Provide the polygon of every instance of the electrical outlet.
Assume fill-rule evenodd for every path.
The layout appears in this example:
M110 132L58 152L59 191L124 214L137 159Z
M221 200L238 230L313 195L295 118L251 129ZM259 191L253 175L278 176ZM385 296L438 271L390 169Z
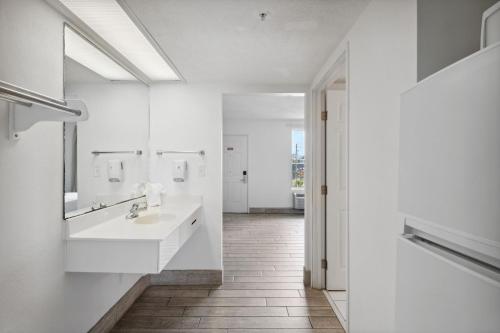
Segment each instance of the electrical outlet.
M198 168L198 176L201 177L205 177L206 175L206 166L204 165L200 165Z

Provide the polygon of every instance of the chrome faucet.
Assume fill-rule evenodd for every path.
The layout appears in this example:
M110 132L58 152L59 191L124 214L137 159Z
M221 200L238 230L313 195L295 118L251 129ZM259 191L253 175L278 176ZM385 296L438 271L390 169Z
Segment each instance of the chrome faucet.
M127 219L131 219L136 218L139 216L139 211L145 210L148 208L147 203L148 202L144 202L144 205L141 207L140 203L137 203L137 202L133 204L129 212L126 216Z

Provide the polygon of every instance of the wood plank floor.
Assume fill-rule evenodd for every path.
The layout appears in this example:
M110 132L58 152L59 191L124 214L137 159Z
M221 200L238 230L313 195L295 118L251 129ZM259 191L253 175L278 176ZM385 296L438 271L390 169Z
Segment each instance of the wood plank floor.
M343 333L344 331L321 291L304 288L302 281L303 276L304 246L304 222L302 216L284 215L265 215L255 214L249 215L229 214L224 216L224 284L220 286L152 286L145 291L113 329L113 333L203 333Z

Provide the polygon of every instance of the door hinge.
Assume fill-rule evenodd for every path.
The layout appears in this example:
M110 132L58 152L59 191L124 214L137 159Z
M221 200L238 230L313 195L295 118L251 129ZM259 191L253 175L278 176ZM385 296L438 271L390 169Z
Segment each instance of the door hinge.
M321 114L321 119L322 121L326 121L328 118L328 111L322 111Z
M327 187L326 185L322 185L321 188L321 194L323 195L327 195Z
M326 259L322 259L321 262L321 268L323 269L327 269L327 261Z

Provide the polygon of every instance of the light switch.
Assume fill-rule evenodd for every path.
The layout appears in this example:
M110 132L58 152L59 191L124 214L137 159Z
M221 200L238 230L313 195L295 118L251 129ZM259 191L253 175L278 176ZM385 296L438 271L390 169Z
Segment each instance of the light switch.
M99 178L101 176L101 172L99 166L95 166L94 169L94 176L95 178Z

